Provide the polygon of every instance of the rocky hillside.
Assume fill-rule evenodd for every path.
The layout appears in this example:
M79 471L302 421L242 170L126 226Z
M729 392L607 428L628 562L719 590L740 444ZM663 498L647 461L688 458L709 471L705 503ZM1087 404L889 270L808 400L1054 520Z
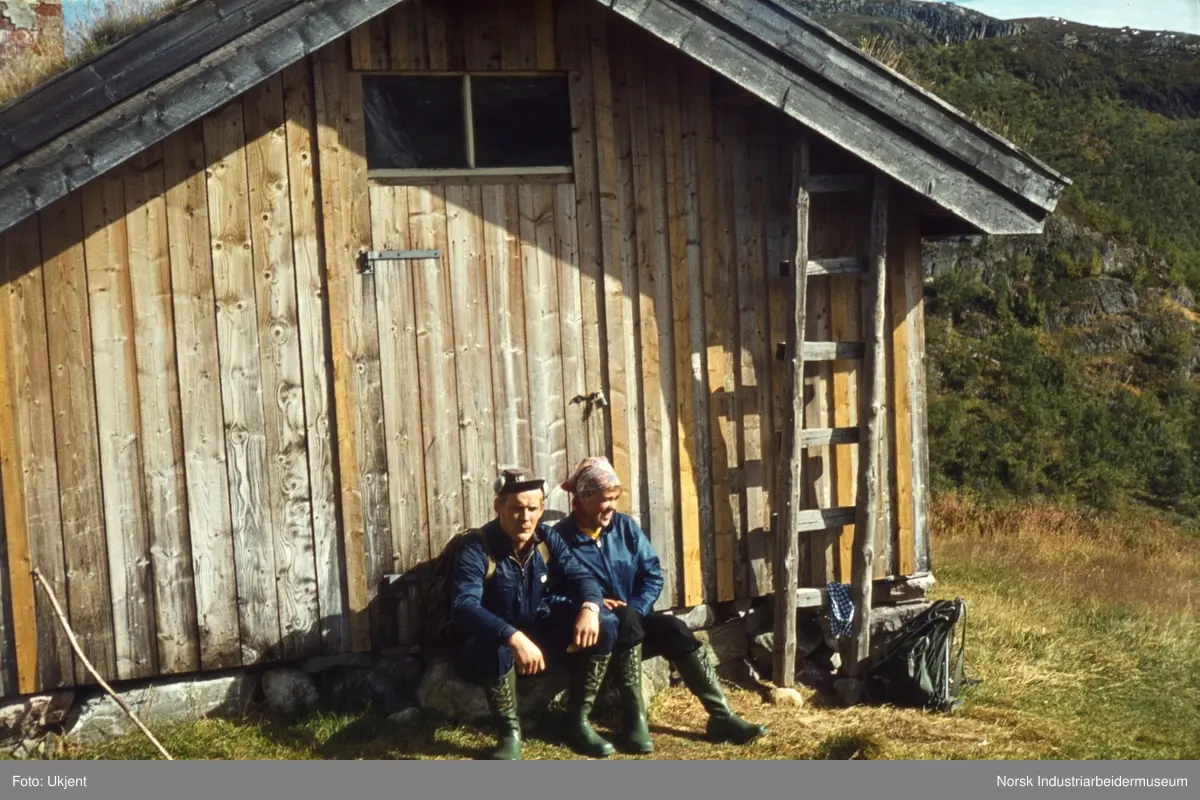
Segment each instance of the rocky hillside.
M1025 33L1028 26L1020 22L998 20L981 13L952 4L929 2L882 2L878 0L791 0L803 13L853 40L861 36L884 35L912 45L959 44L976 39L1015 36Z
M1074 180L1041 237L962 238L928 244L925 254L928 281L931 459L937 486L970 488L990 496L1044 495L1073 498L1102 507L1139 501L1194 517L1200 514L1200 321L1195 302L1200 280L1200 37L1172 33L1105 29L1046 19L1004 22L948 4L859 0L788 0L804 12L876 55L883 45L906 74Z

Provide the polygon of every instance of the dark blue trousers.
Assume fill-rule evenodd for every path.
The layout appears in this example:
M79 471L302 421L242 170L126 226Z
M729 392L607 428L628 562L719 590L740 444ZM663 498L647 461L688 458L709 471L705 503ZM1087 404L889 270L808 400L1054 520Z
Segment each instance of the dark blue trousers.
M548 667L564 664L570 656L566 651L573 642L575 622L578 614L578 605L567 603L552 604L549 615L535 620L531 625L519 628L543 651ZM514 667L515 661L511 648L505 643L467 638L457 649L457 668L463 678L482 684L492 684ZM618 620L612 613L602 609L600 616L600 629L597 644L583 654L588 656L610 654L617 638Z

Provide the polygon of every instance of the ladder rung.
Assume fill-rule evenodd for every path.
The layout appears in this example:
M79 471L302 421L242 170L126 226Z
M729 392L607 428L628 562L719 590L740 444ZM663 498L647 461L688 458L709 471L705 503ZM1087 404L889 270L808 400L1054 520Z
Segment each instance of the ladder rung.
M864 191L870 187L870 176L861 174L818 174L809 176L807 190L810 194Z
M809 261L807 267L807 275L811 277L849 274L866 272L866 264L864 259L857 257L850 257L846 258L838 258L814 260Z
M800 511L797 516L798 532L803 533L827 530L855 523L856 509L853 507L837 507L839 508L809 509Z
M844 341L812 341L803 343L803 361L808 362L817 362L837 360L847 360L862 359L865 351L865 346L863 342Z
M798 445L803 448L858 443L860 434L858 427L843 427L841 428L818 428L803 430L799 433Z

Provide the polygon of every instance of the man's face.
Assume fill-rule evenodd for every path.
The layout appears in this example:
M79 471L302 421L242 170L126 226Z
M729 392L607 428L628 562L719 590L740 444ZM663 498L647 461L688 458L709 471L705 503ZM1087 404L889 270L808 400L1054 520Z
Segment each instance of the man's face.
M616 504L622 493L622 488L614 488L598 493L593 494L577 499L577 508L580 520L584 527L591 529L607 527L611 522L616 509Z
M535 531L544 511L544 496L540 488L519 493L502 495L497 498L494 505L501 527L507 535L517 543L522 543L528 540Z

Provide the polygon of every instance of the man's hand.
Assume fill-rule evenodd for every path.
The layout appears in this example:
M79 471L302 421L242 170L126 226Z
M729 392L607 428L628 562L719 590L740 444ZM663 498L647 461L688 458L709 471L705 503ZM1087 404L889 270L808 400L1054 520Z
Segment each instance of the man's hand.
M599 636L599 613L593 609L585 607L581 609L577 617L575 628L574 644L577 649L582 650L590 649L597 643Z
M627 605L626 603L619 600L608 598L604 598L603 603L605 608L611 611Z
M541 649L521 631L517 631L510 638L508 643L513 653L517 666L518 675L531 675L539 673L545 669L545 660Z

